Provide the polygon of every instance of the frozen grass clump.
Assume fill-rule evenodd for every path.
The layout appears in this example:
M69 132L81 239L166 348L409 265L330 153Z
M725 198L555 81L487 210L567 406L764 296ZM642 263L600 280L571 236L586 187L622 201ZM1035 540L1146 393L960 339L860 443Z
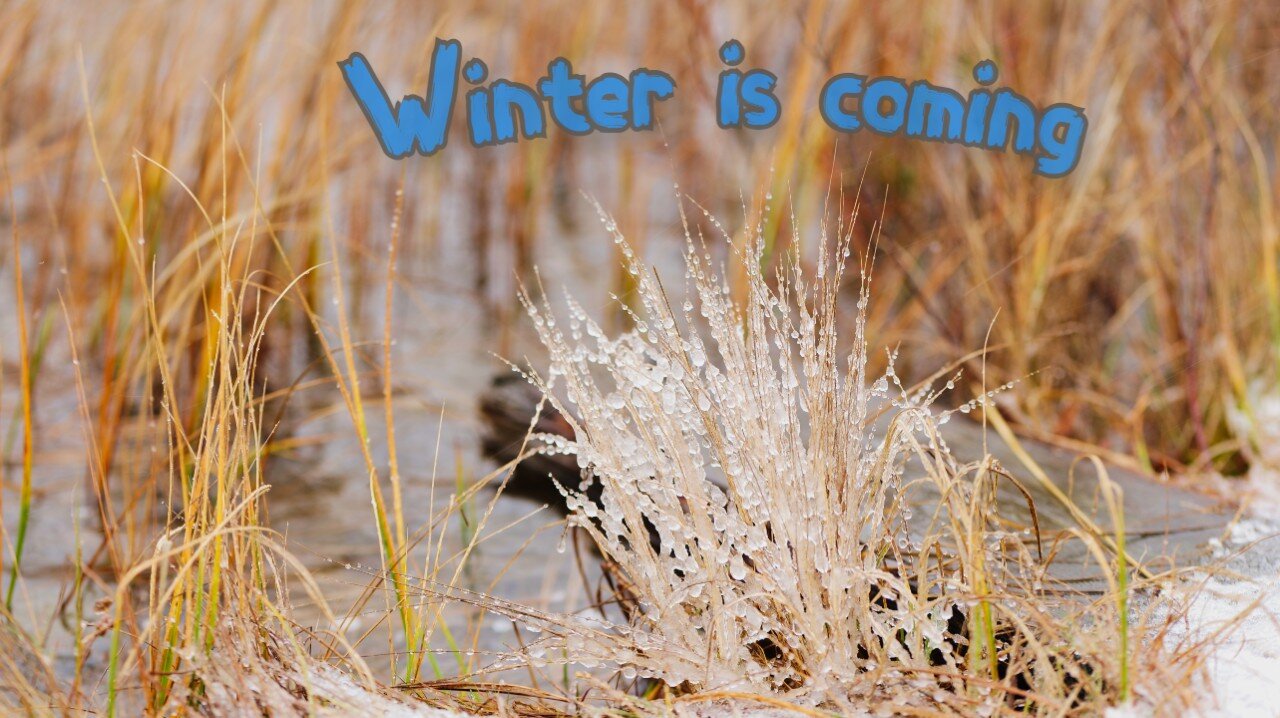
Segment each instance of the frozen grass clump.
M849 338L838 333L837 305L847 269L852 229L838 228L834 240L824 235L814 278L802 272L797 250L784 261L771 284L761 271L762 244L754 242L736 260L745 263L746 287L739 301L702 240L686 232L688 300L675 309L656 274L645 268L607 217L638 290L633 330L612 338L570 299L566 318L557 319L546 299L525 301L551 362L548 374L531 378L572 425L574 440L542 435L543 452L573 454L584 471L582 486L564 488L574 524L590 534L610 567L628 625L612 625L597 619L542 623L550 631L531 651L536 657L561 647L577 662L617 664L624 675L655 678L680 691L733 691L779 695L795 702L846 709L872 698L903 704L946 704L971 710L1056 710L1114 698L1123 690L1114 610L1089 619L1052 610L1034 583L1041 574L1028 540L1008 540L995 521L994 484L1003 474L990 459L962 465L951 456L936 430L948 414L930 411L936 391L906 388L890 366L884 376L868 378L865 310L870 286L869 258L858 263L858 309ZM1076 634L1075 622L1090 626L1088 638Z

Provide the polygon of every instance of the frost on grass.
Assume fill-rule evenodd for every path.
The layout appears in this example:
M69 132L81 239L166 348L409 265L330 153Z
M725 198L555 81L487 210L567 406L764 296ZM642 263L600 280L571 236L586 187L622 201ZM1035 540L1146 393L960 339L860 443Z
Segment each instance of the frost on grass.
M977 711L1075 706L1107 691L1108 657L1086 653L1031 596L1029 576L1037 569L1023 541L1001 542L992 511L994 472L989 461L959 466L939 437L936 426L947 415L929 410L937 392L906 388L890 367L884 376L869 378L865 312L870 290L869 260L857 262L857 277L846 276L852 231L838 227L833 239L824 234L813 278L792 254L770 282L761 271L762 243L758 238L740 257L748 280L739 302L703 241L686 231L686 302L673 307L657 275L643 265L606 216L638 289L633 331L609 337L572 298L562 319L545 298L523 298L551 361L548 373L529 375L573 426L575 439L541 436L544 452L575 455L585 477L581 486L564 488L573 523L591 535L613 571L627 616L626 626L599 620L538 621L549 632L529 651L536 658L564 648L576 663L617 665L625 677L643 675L684 690L725 690L780 695L814 705L849 706L863 696L895 697L910 702L960 703ZM851 336L840 336L836 316L841 287L860 281ZM911 498L917 486L940 498L925 508ZM599 482L599 500L587 497L591 482Z

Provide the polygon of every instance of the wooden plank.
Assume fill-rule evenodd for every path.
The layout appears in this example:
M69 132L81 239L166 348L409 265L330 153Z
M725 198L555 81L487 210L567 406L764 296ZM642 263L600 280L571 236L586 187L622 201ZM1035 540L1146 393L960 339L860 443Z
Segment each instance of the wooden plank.
M1123 490L1124 520L1129 554L1155 572L1202 561L1208 540L1222 535L1233 515L1228 508L1209 498L1118 466L1106 465L1107 477ZM977 423L966 419L949 421L941 433L951 451L961 461L976 461L987 451L1032 494L1043 532L1052 533L1077 525L1068 509L1041 486L1014 448L989 427L985 432ZM1114 526L1099 487L1099 478L1095 464L1078 453L1029 439L1016 439L1022 450L1081 511L1104 531L1114 532ZM1082 587L1087 583L1096 589L1099 576L1080 544L1055 557L1054 576ZM1023 495L1007 483L999 489L998 501L1003 515L1029 518Z

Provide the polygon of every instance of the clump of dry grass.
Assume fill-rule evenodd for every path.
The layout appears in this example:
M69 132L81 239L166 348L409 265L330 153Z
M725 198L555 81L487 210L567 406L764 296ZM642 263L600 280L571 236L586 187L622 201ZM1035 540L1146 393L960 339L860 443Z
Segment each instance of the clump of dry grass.
M866 705L1047 714L1091 710L1129 697L1125 603L1127 566L1111 562L1098 542L1097 557L1120 582L1107 601L1087 608L1056 602L1038 587L1043 568L1028 542L1010 539L995 515L994 482L1011 479L989 459L963 465L951 456L937 429L951 414L930 410L940 391L905 387L892 368L876 379L867 376L866 308L870 290L869 254L860 258L853 334L843 337L837 319L853 223L823 241L815 277L806 277L797 255L784 262L772 287L761 268L762 243L758 238L737 258L747 275L746 298L736 300L701 237L686 236L688 300L676 310L660 280L632 251L611 218L606 218L637 285L634 330L611 337L570 299L567 319L559 319L547 300L525 302L551 360L547 376L530 375L572 426L574 439L540 435L544 452L573 454L584 471L583 486L564 489L574 525L589 533L612 569L629 622L617 626L598 619L539 620L550 633L531 649L535 657L560 646L577 662L602 662L688 692L738 692L767 695L843 712ZM991 391L964 406L965 412L991 398ZM884 413L893 417L878 430L874 423Z

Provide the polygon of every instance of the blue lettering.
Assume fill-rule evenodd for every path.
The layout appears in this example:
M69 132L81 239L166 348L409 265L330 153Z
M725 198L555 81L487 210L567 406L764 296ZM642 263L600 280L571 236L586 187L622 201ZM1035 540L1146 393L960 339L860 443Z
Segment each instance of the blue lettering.
M855 97L862 94L865 77L851 74L842 74L834 77L824 86L820 96L820 112L825 121L833 128L841 131L852 132L859 130L861 125L854 112L846 112L843 108L844 100L848 97Z
M416 150L425 155L433 154L445 146L456 93L457 77L461 45L457 41L437 39L433 53L427 101L411 94L393 106L381 84L363 55L355 53L339 64L345 80L374 131L384 152L394 159L404 158Z

